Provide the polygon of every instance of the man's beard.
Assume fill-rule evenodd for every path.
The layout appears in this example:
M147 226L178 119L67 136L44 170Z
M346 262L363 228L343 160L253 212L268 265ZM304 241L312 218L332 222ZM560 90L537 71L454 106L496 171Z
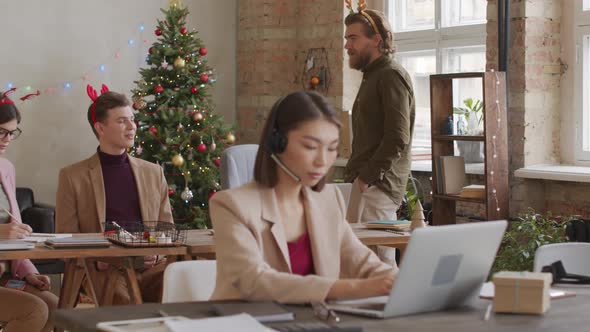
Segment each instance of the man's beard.
M350 68L363 71L362 70L370 63L371 57L371 56L370 52L366 51L359 51L361 52L357 52L356 51L357 61L353 63L353 58L349 53L349 64Z

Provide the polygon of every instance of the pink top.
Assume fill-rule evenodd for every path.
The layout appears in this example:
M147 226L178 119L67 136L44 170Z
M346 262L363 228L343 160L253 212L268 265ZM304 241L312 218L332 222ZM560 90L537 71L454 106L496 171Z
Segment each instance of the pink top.
M287 243L291 265L291 269L293 274L305 276L314 273L313 258L311 248L311 244L309 235L307 232L302 235L296 241Z

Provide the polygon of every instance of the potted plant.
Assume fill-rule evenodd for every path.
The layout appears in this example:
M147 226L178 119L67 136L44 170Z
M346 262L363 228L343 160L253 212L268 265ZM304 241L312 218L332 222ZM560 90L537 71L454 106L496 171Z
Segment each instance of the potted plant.
M493 266L491 272L490 276L499 271L532 271L533 267L535 251L541 246L547 244L565 242L565 226L570 218L555 218L549 213L545 216L538 213L531 208L512 221L505 233Z
M457 135L479 136L483 134L483 130L482 126L483 120L483 105L481 100L473 100L472 98L468 98L463 101L464 107L453 107L453 113L458 116L457 123ZM466 163L481 163L484 159L484 155L483 142L461 141L457 141L457 147L460 155L464 157Z

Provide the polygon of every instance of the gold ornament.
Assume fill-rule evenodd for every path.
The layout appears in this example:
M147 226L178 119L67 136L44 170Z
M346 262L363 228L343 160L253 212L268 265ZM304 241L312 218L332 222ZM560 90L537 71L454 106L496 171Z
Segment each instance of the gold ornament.
M182 7L182 1L180 0L169 0L169 8L178 7L178 8Z
M197 111L193 113L193 117L194 121L202 121L203 119L204 118L202 113Z
M230 133L226 136L227 141L231 144L235 143L236 138L235 137L232 133Z
M172 164L177 167L180 167L184 165L184 158L179 154L178 154L172 157Z
M145 101L141 98L139 97L135 97L133 101L134 101L133 104L134 109L139 110L140 110L144 109L147 105Z
M186 63L185 60L180 57L177 57L174 61L174 66L176 69L180 69L184 68Z

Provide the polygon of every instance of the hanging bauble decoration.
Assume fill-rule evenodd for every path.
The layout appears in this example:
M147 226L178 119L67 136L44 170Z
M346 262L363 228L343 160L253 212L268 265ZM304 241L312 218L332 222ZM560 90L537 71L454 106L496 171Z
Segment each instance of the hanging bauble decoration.
M198 90L199 89L195 86L192 86L190 90L192 94L196 94Z
M186 62L183 58L179 57L177 57L174 61L174 67L177 69L181 69L185 67Z
M161 63L161 67L165 69L167 69L167 68L169 64L166 60L165 57L164 59Z
M220 165L221 159L222 158L218 157L214 159L214 162L215 166L219 167Z
M158 85L154 87L154 92L158 94L163 92L164 90L164 89L159 83Z
M235 137L232 133L229 133L226 137L227 140L229 144L231 144L235 143L236 138Z
M141 145L139 145L136 149L136 153L137 155L141 155L143 151L143 149Z
M185 188L181 194L181 199L182 199L187 202L193 199L194 196L192 191L187 187L185 187Z
M203 47L199 49L199 53L202 57L203 56L207 55L208 51L207 48Z
M200 81L203 83L207 83L209 81L209 77L208 74L204 73L200 75Z
M210 146L210 150L213 151L217 150L216 149L216 145L214 141L213 141Z
M185 27L182 27L180 30L181 34L186 35L188 31L189 30Z
M161 36L162 34L162 30L158 28L158 29L155 30L155 34L158 36Z
M149 55L150 54L153 54L153 47L150 47L148 50Z
M133 108L136 110L143 110L147 105L145 101L141 98L140 97L136 97L135 99L134 97Z
M179 123L176 128L178 130L176 131L182 132L184 130L184 126L180 123Z
M175 193L175 190L173 188L169 188L168 195L171 196Z
M157 131L158 132L156 127L154 126L150 126L148 130L154 135L157 135Z
M208 195L208 199L210 200L216 193L217 192L216 190L212 190Z
M177 167L181 167L184 163L185 162L183 157L179 154L176 154L176 155L172 157L172 164Z
M203 153L207 151L207 147L202 141L199 145L198 143L197 150L198 152Z
M196 121L202 121L204 117L202 113L198 111L195 111L193 114L193 119Z

